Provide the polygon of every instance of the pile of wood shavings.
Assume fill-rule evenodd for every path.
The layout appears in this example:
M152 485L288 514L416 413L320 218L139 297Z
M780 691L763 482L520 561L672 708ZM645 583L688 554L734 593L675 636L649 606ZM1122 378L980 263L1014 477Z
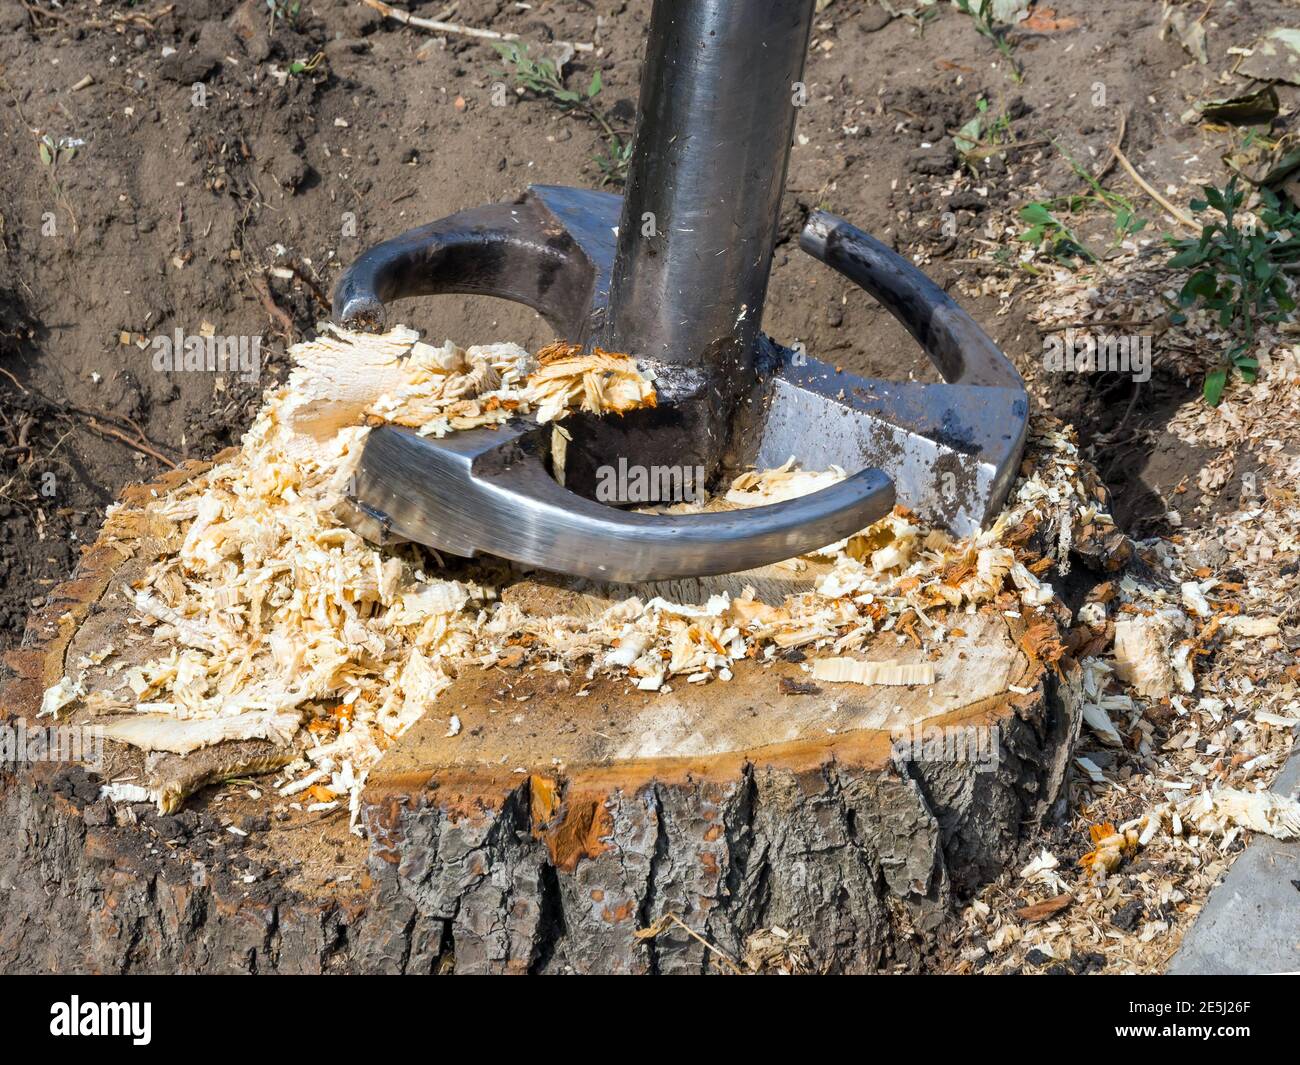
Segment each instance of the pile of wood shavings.
M874 633L893 632L927 652L961 630L961 618L988 604L1033 616L1058 606L1051 585L1040 579L1069 546L1072 528L1110 522L1079 475L1074 441L1060 426L1046 419L1034 424L1024 471L1008 505L987 531L957 541L899 508L865 530L807 557L825 564L811 589L772 603L762 601L751 586L736 596L715 594L700 602L628 599L609 608L594 621L580 616L531 616L523 605L507 601L495 610L483 633L508 645L483 660L492 665L521 643L559 668L590 657L589 676L597 669L624 669L640 689L668 692L675 677L692 684L731 679L733 665L741 659L769 660L797 647L837 656L860 650ZM803 472L788 463L777 470L741 474L724 498L731 505L759 505L815 491L845 476L842 470ZM861 673L860 683L918 684L913 666L862 670L825 663L837 678ZM1030 544L1052 529L1043 548ZM790 560L785 566L796 573L804 560Z
M350 797L354 811L365 772L387 744L420 716L451 681L443 666L473 651L487 589L425 573L426 558L419 551L378 551L334 515L371 424L392 420L434 434L498 423L517 413L555 421L572 409L621 412L655 403L654 388L626 355L545 349L539 361L514 344L432 347L401 327L380 336L334 332L292 348L295 369L286 386L269 393L238 454L152 504L155 515L174 524L178 544L129 589L137 625L149 628L162 653L141 665L109 664L117 685L89 691L68 676L46 692L42 714L55 714L75 700L100 719L105 737L150 751L183 754L227 740L263 739L289 746L307 729L318 807Z
M1170 422L1170 430L1192 446L1215 448L1219 455L1200 471L1198 486L1210 501L1226 490L1236 467L1249 469L1227 511L1212 521L1185 522L1178 485L1169 495L1169 521L1185 531L1137 544L1139 566L1119 580L1095 587L1076 617L1083 657L1086 737L1077 753L1074 804L1079 813L1065 828L1038 841L1033 859L1018 873L988 887L965 913L967 931L955 971L1162 972L1212 890L1255 831L1283 839L1300 838L1300 801L1268 789L1291 753L1300 723L1300 494L1300 349L1278 342L1266 351L1258 383L1232 382L1217 409L1192 396Z
M1189 512L1186 484L1171 486L1166 520L1184 532L1140 543L1130 578L1098 585L1078 612L1068 645L1080 657L1081 677L1064 692L1080 701L1086 729L1076 761L1071 822L1041 832L1022 869L983 889L967 911L950 972L1162 972L1210 893L1255 831L1293 839L1300 803L1268 790L1300 732L1300 349L1300 322L1258 323L1252 355L1260 361L1259 381L1248 385L1234 375L1217 409L1200 401L1200 383L1234 341L1203 308L1192 308L1181 323L1169 315L1188 272L1171 270L1157 235L1125 239L1103 262L1069 270L1025 243L1020 246L1021 270L994 257L1025 231L1016 209L991 202L980 215L986 255L961 272L955 287L966 296L998 298L1004 316L1018 303L1043 337L1091 333L1153 336L1158 374L1186 381L1191 393L1167 428L1190 446L1216 450L1193 479L1211 503L1241 484L1240 505L1209 516ZM1036 351L1017 363L1038 410L1050 410L1057 390ZM1085 455L1114 458L1121 447L1139 462L1127 417L1107 434L1094 433ZM940 199L973 185L965 173L956 173ZM1050 196L1040 185L1020 189L1021 203Z
M668 691L676 677L695 683L730 680L732 664L800 647L828 655L851 655L875 632L892 631L927 649L960 632L961 616L984 607L1035 614L1062 609L1042 577L1082 537L1113 531L1067 431L1050 420L1035 421L1021 478L1005 511L984 534L958 541L898 510L862 532L824 550L814 590L763 603L752 590L690 602L629 598L590 618L532 614L483 581L439 577L431 555L412 547L377 549L342 524L334 512L371 422L379 417L433 433L495 422L513 412L622 409L653 403L653 390L625 357L599 353L587 360L568 350L539 364L516 345L431 348L405 328L376 337L338 333L292 349L297 366L287 386L271 393L238 454L151 505L176 528L178 547L153 564L130 593L138 626L149 628L160 652L144 665L109 667L119 683L88 692L70 676L46 693L49 713L76 700L106 721L107 736L150 750L184 752L221 740L257 737L302 749L279 793L309 799L309 809L327 810L347 799L355 816L366 773L390 742L435 705L459 666L500 662L625 675L642 689ZM729 506L762 503L822 487L844 471L804 472L790 465L743 476L731 487ZM914 671L873 664L870 683L915 683ZM857 676L850 663L832 667L840 678ZM1048 642L1038 650L1050 658L1063 652Z

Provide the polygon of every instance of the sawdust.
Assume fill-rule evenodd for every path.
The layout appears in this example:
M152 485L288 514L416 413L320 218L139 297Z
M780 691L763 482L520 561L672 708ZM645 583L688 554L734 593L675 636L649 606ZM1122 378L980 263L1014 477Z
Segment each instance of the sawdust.
M285 387L269 393L238 454L150 506L157 517L172 524L176 546L123 593L132 599L135 627L150 631L157 653L143 665L107 664L115 683L92 690L65 677L47 693L41 712L55 716L75 701L102 715L104 736L152 752L187 753L222 743L255 738L301 746L322 783L318 802L346 795L355 807L366 772L388 743L417 719L451 681L446 667L472 651L489 589L424 573L425 557L415 550L378 551L340 523L334 514L371 424L379 418L435 434L493 424L525 412L558 420L571 408L623 411L653 402L654 390L628 357L604 353L552 363L542 370L524 349L507 344L462 348L422 344L411 330L399 328L377 337L333 332L294 348L296 369Z
M97 662L108 680L86 688L82 675L65 677L48 698L54 713L72 705L104 716L112 736L150 751L191 751L228 740L269 739L294 756L278 783L286 800L309 788L314 804L346 800L355 816L366 774L389 744L436 704L459 669L492 666L625 675L639 688L667 693L675 682L727 682L742 659L768 660L797 648L840 659L844 675L892 679L888 664L853 660L874 633L893 631L928 654L965 615L984 609L1039 613L1063 609L1038 575L1073 535L1059 530L1105 522L1076 462L1076 444L1056 422L1039 420L1032 431L1030 475L1018 482L1007 509L986 533L958 542L898 509L869 528L821 551L824 573L810 590L764 603L753 588L684 602L629 598L592 613L529 612L526 599L502 594L500 566L461 566L451 579L433 555L410 545L377 549L341 523L335 512L370 426L380 419L432 434L491 424L523 412L557 419L572 409L617 412L653 403L653 387L625 356L545 348L537 360L513 344L432 347L402 327L378 337L335 332L294 348L296 368L287 385L269 394L238 455L147 506L170 528L173 546L129 589L135 640L147 632L153 653L145 663ZM843 471L802 471L790 462L778 470L746 472L732 486L723 505L756 505L816 490ZM933 668L922 665L892 678L895 683L928 683Z
M1292 750L1300 716L1300 668L1296 667L1300 501L1300 355L1295 324L1261 325L1256 349L1261 375L1253 384L1233 378L1218 408L1209 408L1193 390L1173 413L1166 429L1187 450L1205 449L1210 458L1191 484L1178 484L1164 496L1166 535L1136 542L1136 565L1075 613L1074 641L1082 671L1066 694L1081 701L1087 731L1076 753L1071 822L1036 841L1042 861L1019 877L1007 877L983 890L963 914L967 929L951 971L1073 971L1093 963L1109 972L1162 972L1187 929L1254 830L1287 839L1295 835L1297 803L1267 789ZM1136 323L1157 336L1163 373L1198 382L1230 339L1217 323L1199 311L1176 325L1166 315L1181 280L1144 247L1130 243L1095 272L1050 270L1034 281L985 279L976 288L1027 303L1045 331L1065 327L1105 330L1110 322ZM1042 919L1023 916L1067 892L1071 905ZM1215 519L1193 521L1190 487L1200 490L1199 511L1215 508ZM1093 455L1125 443L1117 433L1093 438ZM1030 392L1046 394L1030 367Z

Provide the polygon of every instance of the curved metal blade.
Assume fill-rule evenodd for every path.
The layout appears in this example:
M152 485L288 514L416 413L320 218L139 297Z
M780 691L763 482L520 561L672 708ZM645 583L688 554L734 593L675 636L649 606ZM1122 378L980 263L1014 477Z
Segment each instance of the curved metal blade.
M862 472L833 488L775 507L721 514L657 517L616 510L559 487L546 473L527 423L430 440L388 427L371 434L358 472L354 524L371 539L399 536L456 554L493 553L548 569L605 580L650 580L724 573L780 560L839 540L882 516L895 499L960 536L977 530L1001 507L1014 478L1027 429L1028 404L1022 381L1004 353L944 291L904 258L837 216L814 211L800 240L803 249L859 284L909 328L948 383L939 385L866 380L766 344L765 368L739 377L711 374L709 367L655 366L658 409L618 419L592 419L569 452L569 484L588 491L593 468L621 460L648 467L778 466L793 455L809 470L834 465ZM520 203L468 210L368 250L344 275L335 292L335 314L351 326L372 327L382 320L384 302L420 294L468 292L496 295L534 306L569 340L588 340L608 301L620 197L545 185L532 188ZM728 405L740 411L732 420L717 413ZM732 404L711 402L726 391Z
M470 430L434 440L392 426L375 429L368 438L354 483L354 499L370 521L387 533L471 558L481 551L531 565L603 581L638 582L727 573L769 564L809 552L846 537L884 516L894 504L894 486L880 470L864 469L836 485L793 500L745 510L685 515L652 515L629 512L596 503L563 488L552 479L532 445L536 429L522 424L505 428Z

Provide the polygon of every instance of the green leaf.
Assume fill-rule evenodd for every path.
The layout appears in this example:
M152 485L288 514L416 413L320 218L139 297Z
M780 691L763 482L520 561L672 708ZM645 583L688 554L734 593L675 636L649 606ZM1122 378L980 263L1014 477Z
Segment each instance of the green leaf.
M1032 224L1047 225L1053 224L1057 221L1052 214L1042 202L1034 202L1023 207L1019 212L1021 219Z
M598 68L593 74L587 92L588 98L593 98L600 93L602 86L601 72Z
M1211 271L1205 270L1193 274L1184 285L1179 295L1179 301L1184 306L1189 306L1199 298L1208 300L1213 298L1218 289L1216 277Z
M954 136L954 145L961 154L966 155L974 150L980 137L982 126L981 120L978 116L969 121L960 128Z
M1219 406L1226 382L1228 369L1224 367L1213 370L1206 376L1203 388L1203 394L1206 401L1210 406L1215 407Z
M53 158L49 147L43 140L39 145L39 152L42 163L47 166L52 164Z

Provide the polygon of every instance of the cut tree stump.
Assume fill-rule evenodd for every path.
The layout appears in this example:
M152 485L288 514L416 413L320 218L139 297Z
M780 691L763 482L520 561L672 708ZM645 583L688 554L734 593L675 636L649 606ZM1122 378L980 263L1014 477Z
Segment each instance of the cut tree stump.
M364 841L347 832L347 817L286 811L246 786L204 787L176 815L160 816L150 804L111 804L100 799L100 781L145 771L138 752L109 743L99 777L79 763L19 760L0 776L5 831L0 840L0 968L10 971L726 972L767 962L819 971L871 972L892 964L917 969L961 898L1000 873L1062 794L1079 719L1065 684L1019 645L1026 621L991 609L963 617L964 634L941 645L933 686L908 688L815 682L796 660L744 664L730 681L693 685L675 677L668 693L638 691L626 680L519 669L467 669L371 771L363 799ZM109 592L160 549L145 504L201 469L194 464L151 485L132 487L77 571L31 619L0 706L11 727L34 728L43 693L76 660L124 633L127 603ZM274 748L209 749L190 769L191 784L249 774ZM882 633L860 656L919 663L921 651L895 633ZM540 601L577 592L542 587Z

